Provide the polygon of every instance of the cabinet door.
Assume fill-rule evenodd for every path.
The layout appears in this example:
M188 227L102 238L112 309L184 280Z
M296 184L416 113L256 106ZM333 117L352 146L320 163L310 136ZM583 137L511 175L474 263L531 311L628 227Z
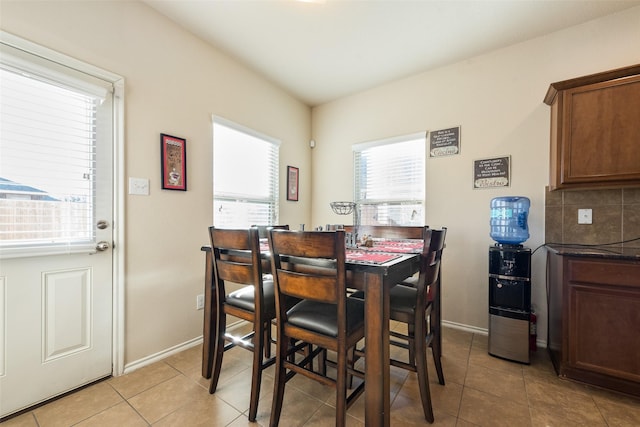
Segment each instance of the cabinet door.
M635 262L597 261L582 259L569 259L567 285L568 291L568 328L567 345L569 365L574 368L640 384L640 339L638 339L638 325L640 325L640 264Z
M597 184L601 185L622 184L631 184L640 182L640 76L625 78L567 89L563 95L561 130L561 186L576 184Z
M608 286L596 286L570 285L570 299L571 303L569 325L569 364L576 368L640 383L640 342L637 331L640 323L640 294Z

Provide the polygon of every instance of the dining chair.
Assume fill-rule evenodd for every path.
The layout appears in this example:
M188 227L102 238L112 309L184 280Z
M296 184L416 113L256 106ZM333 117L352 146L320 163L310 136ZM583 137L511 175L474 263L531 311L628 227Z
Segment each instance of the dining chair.
M440 385L444 385L444 377L441 362L441 329L439 288L440 284L440 266L446 232L446 228L439 230L433 230L426 227L419 227L422 231L423 249L421 254L419 275L408 279L390 289L390 319L407 324L407 334L396 331L390 331L390 344L408 350L408 363L392 358L389 364L417 373L421 399L425 418L429 423L434 421L429 385L427 362L427 348L431 347ZM378 230L373 225L363 229L375 237L398 238L415 238L416 230L411 227L397 227L392 231L387 228ZM350 297L360 299L365 297L363 292L357 291ZM359 349L357 356L363 356L363 350Z
M439 267L437 271L437 277L433 286L427 285L426 291L427 293L426 298L431 307L429 315L429 332L434 336L428 344L431 348L439 384L445 385L445 382L441 360L442 354L442 335L441 331L442 319L442 281L441 277L442 273L442 253L444 249L444 244L447 228L443 227L440 231L438 239L435 240L427 251L432 250L440 244L443 246L440 250L439 259ZM404 280L401 285L417 288L419 286L420 276L413 276ZM395 291L398 293L403 292L403 287ZM441 237L442 241L438 241Z
M286 382L297 373L336 388L336 426L344 426L346 422L346 410L364 390L364 381L347 395L347 373L363 377L364 373L355 370L349 356L356 343L364 337L364 305L362 300L348 298L346 287L346 255L344 231L314 232L270 230L269 241L275 292L277 325L277 345L274 392L270 423L270 427L278 426L282 410ZM329 378L323 368L315 372L309 368L309 358L326 355L326 349L336 353L336 378ZM301 360L295 361L291 356L300 348L291 342L301 342L317 346L311 353ZM283 302L286 297L298 297L301 301L290 309Z
M258 230L260 239L268 239L269 229L273 228L274 229L278 229L289 230L289 225L287 224L284 224L280 225L252 225L252 227L256 227Z
M252 227L256 227L258 229L259 237L261 241L261 247L264 247L263 243L268 239L269 229L278 229L289 230L289 224L283 224L281 225L252 225ZM263 277L264 280L272 280L271 268L270 259L262 259Z
M412 239L419 240L423 239L424 231L427 226L404 226L382 225L361 225L357 227L360 239L361 238L366 235L374 238L387 239ZM351 232L355 231L356 227L351 225L349 225L344 227L346 232Z
M263 370L275 363L275 357L270 357L270 334L271 322L275 317L275 301L273 281L264 279L261 258L258 228L242 229L225 229L210 227L209 232L213 254L214 294L216 311L215 326L212 330L215 335L215 348L213 360L213 370L209 392L215 393L219 381L224 353L237 345L253 352L251 393L248 419L253 422L256 417ZM234 316L252 324L251 332L243 336L235 335L227 329L227 316ZM227 293L227 287L229 283L243 285L240 289Z

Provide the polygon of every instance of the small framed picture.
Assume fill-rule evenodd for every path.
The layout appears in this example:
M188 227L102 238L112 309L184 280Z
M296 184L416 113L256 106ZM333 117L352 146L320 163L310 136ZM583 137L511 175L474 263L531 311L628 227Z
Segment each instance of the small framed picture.
M473 189L480 189L502 187L509 187L511 170L510 164L511 156L501 156L503 157L498 157L486 159L474 160L474 164L473 168L474 176Z
M430 141L429 157L440 157L460 154L460 142L461 126L456 127L432 131L429 133Z
M187 191L187 176L186 153L186 141L185 139L165 134L161 134L161 157L162 189Z
M287 201L298 201L299 195L299 168L291 166L287 166Z

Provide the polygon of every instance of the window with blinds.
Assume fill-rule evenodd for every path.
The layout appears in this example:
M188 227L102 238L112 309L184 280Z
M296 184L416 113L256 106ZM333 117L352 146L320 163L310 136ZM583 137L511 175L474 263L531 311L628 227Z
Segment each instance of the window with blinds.
M360 222L364 225L424 225L426 133L416 134L354 145L354 199L359 210Z
M2 45L0 67L0 249L83 244L94 241L95 174L96 144L100 117L111 114L102 110L109 83L94 84L85 76L75 77L72 71L56 63L50 63L38 57L28 58L24 52ZM106 132L111 133L110 122Z
M279 142L251 130L214 116L213 133L213 197L214 203L213 222L216 227L231 228L244 228L253 225L272 225L278 223L278 192Z

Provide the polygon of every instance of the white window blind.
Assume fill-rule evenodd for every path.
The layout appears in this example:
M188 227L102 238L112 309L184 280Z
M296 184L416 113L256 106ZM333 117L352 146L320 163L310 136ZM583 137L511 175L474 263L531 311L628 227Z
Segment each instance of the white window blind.
M14 248L49 245L57 246L91 243L94 239L94 225L96 140L98 121L103 115L105 97L111 89L110 83L91 78L57 64L3 45L0 67L0 248Z
M254 225L272 225L278 223L278 190L279 142L256 132L214 116L213 133L213 195L214 203L213 222L215 226L226 228L242 228Z
M401 137L354 145L354 199L359 209L361 225L424 225L425 176L426 132Z

